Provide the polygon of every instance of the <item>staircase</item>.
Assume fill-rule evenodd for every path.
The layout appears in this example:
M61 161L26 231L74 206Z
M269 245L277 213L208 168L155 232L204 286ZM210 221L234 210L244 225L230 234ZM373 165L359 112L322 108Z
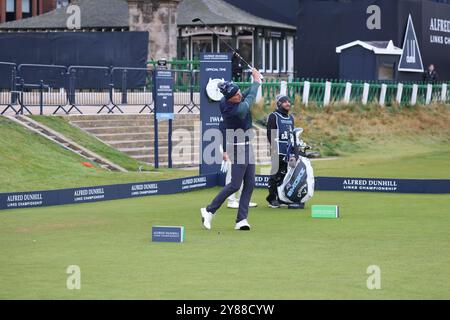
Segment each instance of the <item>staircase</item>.
M71 123L109 145L137 160L152 165L154 164L154 115L111 114L113 115L72 115L66 117ZM200 130L201 130L200 117L198 114L176 114L173 122L172 133L172 161L174 167L191 167L198 166L199 162ZM168 167L168 121L158 122L159 158L159 164L164 167ZM257 138L255 141L255 152L257 156L257 164L263 164L270 163L270 157L268 153L268 147L265 129L255 128L257 131Z
M154 115L142 115L120 114L118 115L80 115L66 116L71 124L76 126L94 136L105 143L139 161L153 165L155 160L154 155ZM185 167L198 166L200 121L199 115L191 114L177 114L173 120L172 135L172 161L174 167ZM168 166L168 121L158 121L159 163L162 166Z

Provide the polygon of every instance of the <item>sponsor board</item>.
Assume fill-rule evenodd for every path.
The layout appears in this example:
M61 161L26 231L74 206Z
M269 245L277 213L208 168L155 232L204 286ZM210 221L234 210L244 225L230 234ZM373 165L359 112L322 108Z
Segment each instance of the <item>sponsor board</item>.
M231 80L232 76L231 53L200 53L200 106L201 104L200 114L202 126L201 128L202 132L201 136L203 137L201 144L200 170L200 174L212 174L220 171L220 163L209 163L208 158L214 159L218 156L214 150L210 155L207 147L211 142L206 138L205 134L208 130L213 129L219 130L219 125L222 120L220 109L221 94L218 90L217 84L221 82Z
M6 193L0 193L0 210L11 209L41 207L70 204L112 200L157 195L166 195L192 191L215 187L220 185L222 174L209 174L198 176L171 180L91 187L41 191ZM399 193L450 194L450 180L439 179L429 180L407 179L348 178L343 177L315 177L315 190L322 191L345 191ZM255 188L267 188L270 176L264 175L256 175L255 180Z
M0 193L0 210L4 209L25 208L41 207L79 203L84 203L122 199L156 195L165 195L197 190L214 187L218 185L218 178L217 174L207 175L180 179L150 182L145 182L104 186L42 191L9 193Z
M152 229L152 242L174 242L179 243L184 242L185 235L185 231L184 227L172 226L153 226Z
M450 180L443 180L435 179L431 180L415 179L391 179L369 178L324 177L323 177L316 177L315 190L342 191L377 192L396 193L416 193L441 194L450 193Z

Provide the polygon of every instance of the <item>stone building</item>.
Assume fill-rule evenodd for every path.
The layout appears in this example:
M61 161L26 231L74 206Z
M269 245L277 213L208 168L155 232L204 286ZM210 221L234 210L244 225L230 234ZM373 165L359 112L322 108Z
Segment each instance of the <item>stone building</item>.
M190 60L197 59L200 52L225 52L230 50L213 33L206 28L192 22L192 18L199 17L214 29L226 43L239 50L241 54L247 61L267 74L277 76L281 75L285 76L293 73L294 59L294 38L296 30L295 26L261 18L234 6L223 0L54 0L49 5L55 8L49 12L36 16L0 24L0 32L106 32L149 31L149 60L166 59L183 59ZM66 10L69 4L80 6L80 25L76 28L68 28L67 20L72 14ZM32 12L37 12L35 7L44 5L45 0L23 0L23 3L30 1ZM0 0L0 4L5 2L10 0Z
M294 66L294 41L296 30L295 26L261 18L243 10L223 0L183 0L179 6L178 25L179 29L178 40L178 58L191 60L199 58L199 52L226 52L231 51L223 42L239 50L242 57L248 62L267 74L277 76L292 75ZM202 24L191 22L194 17L199 17L221 37L222 41Z
M53 10L47 13L29 18L0 24L0 32L110 32L149 31L149 60L165 58L172 59L177 58L177 7L180 0L70 0L65 0ZM80 27L69 30L67 22L72 13L67 11L69 4L76 5L80 8Z
M129 31L149 31L149 60L155 60L164 58L170 60L177 57L177 36L178 32L177 21L177 16L178 6L181 0L128 0L129 6Z
M55 9L60 6L69 1L70 0L0 0L0 23L18 20L35 16L42 14Z

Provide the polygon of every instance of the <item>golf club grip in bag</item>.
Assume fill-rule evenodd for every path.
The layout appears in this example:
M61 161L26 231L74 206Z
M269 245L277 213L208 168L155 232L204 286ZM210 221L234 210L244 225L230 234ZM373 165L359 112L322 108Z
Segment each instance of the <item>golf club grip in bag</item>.
M294 167L288 166L288 171L283 181L282 185L278 187L278 194L281 201L288 204L300 203L304 203L313 197L315 184L314 181L314 173L309 159L303 157L299 157Z

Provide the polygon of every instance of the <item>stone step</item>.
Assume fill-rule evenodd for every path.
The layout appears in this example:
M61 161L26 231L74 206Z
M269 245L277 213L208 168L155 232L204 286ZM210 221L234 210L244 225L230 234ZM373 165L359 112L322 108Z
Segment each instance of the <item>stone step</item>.
M96 120L120 120L118 119L125 120L149 120L154 121L154 114L110 114L104 115L106 114L100 114L98 115L68 115L64 117L70 121ZM197 114L174 114L174 121L181 120L190 120L188 121L200 120L200 116Z
M152 147L154 144L154 142L149 140L143 140L139 141L119 141L109 142L108 144L113 147L117 149L128 148L137 148Z
M154 146L154 141L152 140L136 140L134 141L115 141L105 142L108 144L113 147L117 149L132 148L153 148ZM176 148L178 146L179 149L181 145L193 146L191 147L195 148L194 147L199 144L192 143L184 144L179 144L182 142L176 142L178 143L173 142L173 148ZM158 144L159 148L168 147L168 144L167 140L160 140Z
M178 165L182 164L189 165L198 165L198 160L196 160L196 158L194 154L193 153L190 157L188 156L178 159L176 157L172 157L172 160L174 164L178 164ZM147 163L154 163L155 159L153 155L149 156L150 155L138 156L132 157L135 159L142 162ZM160 163L168 162L168 156L166 155L159 154L159 155L158 159Z
M114 142L119 141L117 142L130 141L135 141L150 140L148 141L154 140L152 135L149 133L125 133L121 134L106 134L96 135L99 139L108 143L110 142Z
M88 132L95 135L108 134L112 134L117 133L115 134L126 133L148 133L149 131L153 131L151 127L147 126L124 126L122 127L98 127L90 128L88 127L83 129Z
M73 124L94 135L101 140L113 147L135 159L143 162L150 163L154 163L154 119L153 115L124 115L120 114L108 115L73 115L67 117ZM173 155L174 166L181 166L198 165L198 159L200 140L200 126L199 115L176 115L173 124ZM257 163L270 163L270 146L264 138L265 134L265 130L258 130L263 137L254 142L254 149L257 159ZM168 142L167 138L168 130L168 121L159 122L159 153L161 167L168 159ZM186 138L186 134L190 134L193 139L192 141L184 142L183 138ZM186 153L180 154L181 150Z
M154 146L153 142L147 144L140 141L136 143L131 143L121 142L111 146L115 148L124 153L130 154L139 153L140 149L149 150L153 153ZM199 152L200 148L199 143L192 143L187 142L187 143L172 143L172 149L175 152ZM168 149L168 145L167 141L163 142L159 142L158 147L160 151L163 150ZM116 145L120 145L122 147L116 147Z
M146 147L142 148L119 148L118 150L128 155L133 156L146 155L153 154L154 152L154 148L152 147ZM189 146L183 147L177 146L172 149L173 153L188 152L197 154L199 151L199 146ZM158 151L163 153L167 153L168 151L168 146L159 146Z
M143 149L142 151L124 152L128 155L133 158L138 159L142 157L154 157L154 155L153 150L145 150ZM192 152L180 153L175 150L172 154L173 159L192 159L193 157L198 158L198 152ZM256 160L259 162L263 161L266 162L270 163L272 158L268 157L258 157L257 155ZM167 157L168 156L168 152L167 148L163 149L159 149L159 156Z
M153 137L148 139L139 139L117 140L113 140L107 141L103 140L105 143L120 149L127 148L139 148L142 146L133 147L135 146L127 147L129 146L123 147L117 147L115 146L125 144L142 143L146 143L150 147L154 147L154 141ZM180 146L191 146L196 147L200 145L200 140L198 139L185 140L177 139L172 139L172 143L173 147ZM168 140L166 136L162 136L164 137L158 139L158 146L168 146Z
M96 137L103 141L108 142L112 142L117 141L119 142L124 141L147 140L154 141L155 137L154 133L149 131L145 133L136 133L132 132L128 133L101 134L96 134ZM195 134L194 132L187 130L175 132L172 133L172 140L174 143L178 143L188 139L197 142L199 141L199 133ZM163 131L158 133L158 141L168 141L168 131Z
M94 128L113 127L117 127L144 126L153 127L154 123L153 121L148 119L132 120L124 120L118 119L116 120L83 120L71 121L71 123L81 128ZM173 121L173 128L184 127L190 128L196 126L196 122L192 121ZM158 127L163 128L169 126L167 121L162 122L158 122Z
M145 139L143 140L115 141L111 141L105 142L111 146L125 153L129 150L134 151L137 149L145 148L150 149L154 149L154 140ZM186 150L185 146L192 148L195 152L199 152L199 148L200 144L199 140L187 141L175 141L174 139L172 146L174 150ZM254 153L259 157L266 157L270 158L270 154L267 150L254 147ZM160 149L163 148L168 148L168 139L160 139L158 143Z
M192 158L192 161L179 161L172 159L172 163L174 167L196 167L199 165L199 161ZM155 161L154 157L141 157L143 158L136 159L149 165L153 166ZM162 167L167 167L168 165L168 159L164 157L159 157L159 166ZM270 161L258 160L256 162L257 165L270 165Z
M131 127L127 127L130 129L123 129L121 128L117 130L113 129L109 129L103 128L99 129L95 128L81 128L85 131L98 137L102 139L101 137L107 137L117 135L117 136L127 134L135 134L142 135L146 134L149 139L153 139L155 135L154 132L154 128L150 127L137 127L135 128ZM200 137L200 131L195 128L176 128L172 130L172 136L176 139L182 139L180 137L184 137L187 135L193 137ZM158 137L167 137L169 132L167 128L158 128Z

